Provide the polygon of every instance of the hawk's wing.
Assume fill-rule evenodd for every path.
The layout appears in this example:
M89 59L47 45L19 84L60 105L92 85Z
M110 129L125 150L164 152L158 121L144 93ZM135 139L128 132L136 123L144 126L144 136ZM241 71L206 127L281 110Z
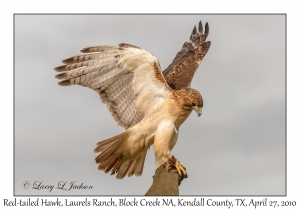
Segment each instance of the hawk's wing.
M205 25L205 30L203 33L203 27L201 21L199 23L198 32L196 26L194 28L188 42L185 42L181 50L177 54L173 61L163 72L165 78L170 87L177 90L190 87L192 79L194 74L210 47L211 42L206 41L209 31L209 27L207 22Z
M118 46L99 46L86 48L82 50L83 54L69 58L63 61L65 65L55 68L55 71L62 72L55 77L63 80L58 83L63 86L74 85L76 84L90 88L99 93L102 102L106 103L110 112L117 124L127 129L137 123L146 115L151 112L163 102L168 95L170 91L161 71L157 60L152 54L138 47L127 44L121 44Z

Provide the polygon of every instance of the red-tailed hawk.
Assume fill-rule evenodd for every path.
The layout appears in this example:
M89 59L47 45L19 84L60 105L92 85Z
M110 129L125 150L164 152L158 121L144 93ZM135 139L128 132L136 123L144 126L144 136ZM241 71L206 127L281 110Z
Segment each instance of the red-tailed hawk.
M90 88L98 93L102 102L106 104L112 116L118 125L124 127L126 131L118 135L98 143L94 151L100 154L96 157L96 161L99 165L98 169L114 174L118 173L116 177L122 179L126 174L130 176L134 174L139 177L142 173L144 162L148 148L153 144L157 163L160 165L172 160L179 173L187 174L180 163L171 155L171 151L177 141L179 128L194 109L200 117L202 111L203 103L202 97L198 91L189 87L194 74L210 47L210 42L206 40L209 30L207 22L204 31L200 20L198 31L195 27L188 42L185 42L182 48L168 68L162 72L158 61L151 53L136 46L128 44L119 44L119 46L96 46L83 49L81 55L75 56L62 61L65 65L55 68L57 72L62 72L55 77L63 80L58 83L62 86L79 85Z

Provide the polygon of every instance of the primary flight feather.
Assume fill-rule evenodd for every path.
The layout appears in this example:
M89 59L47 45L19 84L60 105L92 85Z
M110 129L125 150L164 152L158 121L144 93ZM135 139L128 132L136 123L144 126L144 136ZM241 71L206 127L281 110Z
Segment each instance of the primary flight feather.
M190 88L191 81L195 72L208 50L210 45L206 40L208 33L208 24L205 25L205 33L200 20L198 30L194 28L190 40L186 42L173 61L166 70L162 73L158 60L152 54L136 46L128 44L121 44L117 46L98 46L82 49L83 54L63 60L64 65L54 69L61 74L56 75L56 79L61 79L60 86L79 85L84 86L92 89L98 93L102 102L106 104L112 116L118 125L124 127L126 131L116 136L98 143L94 151L99 154L95 162L99 164L98 169L115 174L121 179L126 175L130 176L134 174L139 177L142 173L145 159L148 148L153 144L157 163L159 165L166 163L172 158L171 151L177 141L179 128L194 109L200 117L202 111L203 101L201 94L196 90ZM185 173L183 167L177 162L175 167Z

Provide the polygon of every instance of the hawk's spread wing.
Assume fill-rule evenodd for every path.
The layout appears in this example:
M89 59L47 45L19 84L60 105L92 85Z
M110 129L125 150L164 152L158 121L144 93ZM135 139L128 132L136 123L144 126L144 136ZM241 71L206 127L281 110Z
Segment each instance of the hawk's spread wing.
M170 91L161 71L157 60L152 54L138 47L127 44L121 44L118 46L98 46L86 48L82 50L83 54L69 58L63 61L65 65L55 68L55 71L62 72L55 77L63 80L58 83L63 86L74 85L76 84L90 88L99 93L102 102L106 103L110 112L117 124L127 129L140 121L144 115L150 113L160 105L168 95Z
M206 40L209 30L208 24L206 23L204 33L201 20L197 31L195 27L188 42L185 42L181 50L177 54L172 63L161 73L157 59L150 53L136 46L128 44L121 44L118 46L98 46L86 48L82 50L83 54L63 60L64 65L54 69L61 73L55 77L59 79L64 79L59 84L65 86L75 84L91 88L100 94L101 101L106 103L110 112L117 124L127 129L140 122L143 117L146 113L152 111L154 107L162 102L167 93L168 85L175 90L182 89L190 87L191 81L196 70L208 51L210 46L210 42ZM135 73L137 69L140 69L139 73Z
M195 26L188 42L185 42L181 50L177 54L173 61L163 72L166 80L170 87L177 90L190 87L191 82L195 72L208 51L210 47L211 42L206 41L209 31L209 27L207 22L205 25L205 30L203 33L203 26L200 20L198 30Z

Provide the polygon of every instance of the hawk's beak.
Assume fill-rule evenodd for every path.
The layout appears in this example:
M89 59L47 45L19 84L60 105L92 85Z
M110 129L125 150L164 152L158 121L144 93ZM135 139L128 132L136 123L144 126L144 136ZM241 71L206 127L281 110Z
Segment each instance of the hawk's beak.
M200 117L202 113L202 107L200 107L194 106L193 108L196 112L198 115L198 117Z

